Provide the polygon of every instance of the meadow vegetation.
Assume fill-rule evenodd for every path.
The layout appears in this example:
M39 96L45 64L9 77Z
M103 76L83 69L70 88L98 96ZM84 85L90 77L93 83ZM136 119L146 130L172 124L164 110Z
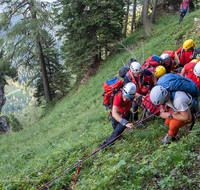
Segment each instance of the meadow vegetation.
M94 151L99 148L101 143L110 135L113 130L111 124L107 119L107 112L103 104L103 89L102 84L106 81L118 75L118 71L122 66L122 60L126 63L133 56L118 43L113 54L100 64L99 70L85 85L79 86L74 86L62 100L50 103L43 116L34 124L29 126L18 132L11 132L0 136L0 189L36 189L60 174ZM101 190L154 189L171 189L175 190L184 189L200 189L200 126L197 121L192 132L185 133L185 128L180 130L180 139L169 145L161 145L161 141L169 129L163 125L164 120L160 119L156 119L137 129L132 129L125 133L122 139L118 141L104 152L99 152L86 160L80 170L75 189L84 190L88 189ZM193 20L200 14L200 10L187 15L184 19L179 27L178 25L179 15L173 14L162 14L157 11L157 17L156 24L152 25L153 33L151 37L146 36L143 28L139 29L122 42L128 47L134 44L138 44L135 48L131 50L138 60L141 62L153 54L159 55L165 50L177 50L182 44L184 40L191 38L195 41L197 47L200 47L199 39L200 39L198 23ZM47 185L46 189L71 189L74 183L77 166Z

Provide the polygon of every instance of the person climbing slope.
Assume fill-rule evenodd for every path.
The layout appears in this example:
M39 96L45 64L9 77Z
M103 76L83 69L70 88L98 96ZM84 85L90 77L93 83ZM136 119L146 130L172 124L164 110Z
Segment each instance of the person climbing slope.
M113 132L107 140L101 144L101 148L103 146L115 138L119 135L124 131L126 127L131 128L135 126L131 123L129 123L129 119L131 114L131 111L130 110L132 106L132 102L134 99L136 91L136 85L131 82L130 82L126 84L125 84L122 90L118 92L115 96L113 101L113 105L112 109L111 116L112 125L114 130Z
M141 66L138 62L132 62L130 68L129 72L128 72L124 78L125 84L131 82L135 84L137 88L136 94L136 98L141 95L144 96L148 93L153 86L154 84L155 86L157 82L157 78L155 74L155 73L152 72L146 69L143 70ZM134 101L132 104L133 112L133 116L135 123L138 119L138 103L137 105Z
M167 139L170 135L172 137L172 141L175 140L178 133L179 129L187 124L192 123L194 124L194 117L193 112L194 114L198 107L198 100L199 90L195 83L191 80L186 78L179 75L170 73L171 74L166 74L159 79L158 81L158 85L153 88L150 93L150 98L152 102L156 105L161 105L160 114L160 115L164 120L165 118L165 124L169 126L169 130L166 136L162 142L168 144L172 143ZM169 112L165 112L164 108L166 103L170 108Z
M189 63L185 65L181 71L180 75L184 76L194 81L195 83L198 87L200 90L200 61L198 62L197 63L197 59L192 60L190 63Z
M177 63L173 60L172 60L169 54L165 53L163 53L160 57L161 61L161 65L165 67L166 71L166 73L170 73L170 72L174 71L175 67L176 69Z
M180 25L181 22L186 14L186 13L189 14L189 0L183 0L183 1L180 5L180 17L178 25Z
M177 60L178 66L176 67L182 67L186 64L190 62L190 61L194 59L196 50L194 41L191 39L189 39L184 42L182 47L181 47L175 52L175 56Z

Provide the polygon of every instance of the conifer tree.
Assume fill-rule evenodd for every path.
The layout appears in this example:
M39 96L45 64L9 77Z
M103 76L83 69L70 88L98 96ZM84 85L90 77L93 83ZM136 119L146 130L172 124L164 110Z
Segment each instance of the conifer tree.
M58 33L58 35L60 38L64 36L67 39L62 47L62 51L66 54L63 55L68 58L65 62L68 67L72 67L73 71L79 71L85 67L89 64L98 62L101 58L102 50L104 47L106 54L105 52L105 57L106 57L109 44L122 37L122 32L123 26L122 24L125 13L123 8L125 4L124 4L123 0L107 0L105 1L101 0L95 1L97 0L67 0L63 1L61 0L57 0L58 3L55 7L55 12L58 14L57 19L57 23L63 26Z
M39 1L33 0L17 0L19 1L11 0L0 0L0 6L3 6L3 12L1 16L0 29L6 31L6 37L8 41L9 39L9 44L7 44L7 52L10 52L9 59L12 60L12 64L18 67L22 65L31 69L39 68L41 70L44 92L45 90L45 98L47 104L52 98L48 78L48 72L47 74L46 64L44 56L44 50L42 44L46 36L46 30L51 27L50 16L49 12L47 9L48 4Z

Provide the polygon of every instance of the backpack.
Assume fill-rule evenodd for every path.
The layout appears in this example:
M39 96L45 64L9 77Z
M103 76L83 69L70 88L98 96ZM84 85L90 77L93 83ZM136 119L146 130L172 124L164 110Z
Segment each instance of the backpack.
M124 78L127 72L129 71L131 63L134 62L138 62L136 59L132 58L131 58L126 65L123 66L119 71L119 76L123 78Z
M174 96L176 91L182 91L188 93L192 96L193 100L193 106L191 109L192 112L195 112L196 108L197 110L199 100L198 99L199 94L199 90L196 84L191 79L187 78L184 77L176 74L170 73L168 73L159 78L157 82L157 85L160 85L167 89L170 92L172 92L172 94L171 98L173 99Z
M160 61L160 57L156 55L152 55L143 63L142 68L143 69L147 69L151 71L154 71L155 70L155 66L156 67L159 65Z
M168 73L159 78L157 82L157 85L160 85L167 89L169 92L178 91L183 91L188 93L193 97L198 97L199 95L199 90L195 83L192 80L179 75L171 73Z
M120 79L116 77L117 78L114 78L105 82L104 82L103 86L104 90L104 94L101 96L105 96L104 97L103 105L107 108L105 109L111 109L113 104L113 101L114 97L118 91L121 91L119 90L123 87L124 83L125 82Z
M165 52L164 50L162 54L166 53L169 54L172 60L175 60L175 51L169 51L165 50Z
M148 93L144 98L143 103L146 109L147 109L152 113L153 113L158 116L159 114L160 116L160 112L158 110L160 109L157 109L161 107L161 105L158 106L153 104L151 100L150 99L150 93Z
M187 3L182 3L182 11L187 11L188 5Z
M196 51L194 53L194 58L198 59L199 57L200 59L200 48L196 49Z

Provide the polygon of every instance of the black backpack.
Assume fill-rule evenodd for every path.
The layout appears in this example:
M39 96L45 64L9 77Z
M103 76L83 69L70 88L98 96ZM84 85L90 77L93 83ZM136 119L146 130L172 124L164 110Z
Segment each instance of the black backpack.
M138 62L136 59L132 58L131 58L126 65L123 66L119 71L119 76L123 78L124 78L127 72L129 71L131 63L134 62Z
M200 57L200 48L196 49L196 52L194 54L194 58L198 58ZM198 57L197 56L198 54Z

